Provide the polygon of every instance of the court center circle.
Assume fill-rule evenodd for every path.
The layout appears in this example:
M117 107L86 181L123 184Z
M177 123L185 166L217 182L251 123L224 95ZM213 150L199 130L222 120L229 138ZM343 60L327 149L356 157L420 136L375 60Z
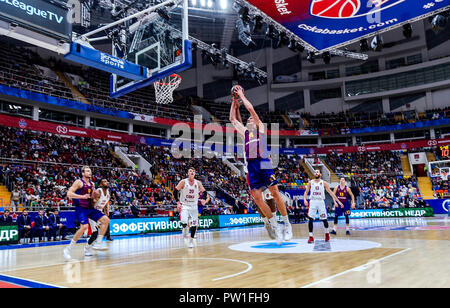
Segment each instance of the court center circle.
M297 254L306 253L325 253L344 252L366 250L381 247L381 244L376 242L359 240L343 239L333 239L328 242L321 240L317 240L312 244L308 244L306 239L297 239L287 242L283 242L280 246L274 241L259 241L239 243L227 247L232 250L245 252L264 253L277 253L292 254L299 253Z

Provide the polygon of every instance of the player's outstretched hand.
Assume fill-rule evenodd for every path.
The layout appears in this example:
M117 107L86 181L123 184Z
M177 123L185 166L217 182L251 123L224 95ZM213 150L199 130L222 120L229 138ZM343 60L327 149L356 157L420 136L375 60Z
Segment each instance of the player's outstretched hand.
M235 87L234 85L231 91L232 97L235 99L241 98L244 94L244 92L243 88L239 85L235 85Z

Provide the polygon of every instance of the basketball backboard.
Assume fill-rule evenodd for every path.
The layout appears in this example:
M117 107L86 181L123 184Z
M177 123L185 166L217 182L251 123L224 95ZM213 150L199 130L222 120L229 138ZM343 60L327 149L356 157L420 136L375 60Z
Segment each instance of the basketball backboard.
M114 74L111 77L111 97L116 98L141 88L146 87L163 78L173 74L186 70L192 66L192 44L188 39L189 35L188 30L188 8L187 1L185 0L183 5L177 6L170 10L166 9L156 11L149 14L129 25L118 34L119 40L113 40L112 52L113 56L126 60L135 64L146 68L148 78L141 80L134 80Z

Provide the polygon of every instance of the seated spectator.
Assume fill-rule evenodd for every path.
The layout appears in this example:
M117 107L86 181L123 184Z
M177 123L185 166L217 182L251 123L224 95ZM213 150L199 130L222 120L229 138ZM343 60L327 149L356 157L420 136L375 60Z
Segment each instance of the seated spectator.
M1 216L0 217L0 223L7 224L9 224L13 222L11 215L10 217L10 212L9 210L5 210L3 215Z
M53 211L49 211L49 215L48 217L50 228L50 237L52 237L56 242L57 238L57 233L59 233L61 237L61 240L67 240L66 237L67 228L66 227L61 221L61 216L60 218L58 209Z
M44 215L44 211L39 209L38 216L35 217L34 222L34 234L37 234L39 238L39 242L43 242L43 238L45 235L49 241L50 237L50 226L48 218Z
M17 218L18 227L19 231L19 243L21 239L25 239L28 236L30 242L32 242L33 236L32 221L31 217L28 216L28 212L27 210L23 210L21 215Z

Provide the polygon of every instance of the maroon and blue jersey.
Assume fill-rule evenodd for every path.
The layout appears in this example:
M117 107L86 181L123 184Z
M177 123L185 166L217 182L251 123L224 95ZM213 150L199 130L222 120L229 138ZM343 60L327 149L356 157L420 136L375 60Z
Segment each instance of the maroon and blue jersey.
M337 188L336 196L339 200L340 201L344 204L348 202L348 199L349 195L347 190L347 186L346 186L343 188L342 189L340 185Z
M245 135L245 155L247 166L247 182L251 190L260 189L264 190L274 185L278 184L273 169L272 164L268 156L267 150L265 151L267 143L265 135L260 133L258 128L251 130L246 130Z
M207 192L205 191L203 192L201 192L199 193L198 206L203 206L201 202L201 200L206 200L207 198Z
M90 219L96 222L101 219L104 215L102 212L92 207L91 204L92 199L90 198L88 199L73 199L73 203L75 206L75 214L80 224L83 225L88 224L88 220ZM82 188L78 189L75 193L79 195L84 195L89 194L90 196L95 188L91 182L87 184L82 178L81 180L83 184Z
M246 130L245 135L245 153L247 161L249 161L253 159L257 159L268 158L268 154L264 151L267 145L266 136L260 133L259 128L251 130Z
M83 195L87 194L91 195L94 189L94 187L92 183L86 183L82 178L81 180L83 184L82 188L78 189L75 193L79 195ZM91 206L91 198L87 199L75 199L74 198L73 203L75 206L79 206L85 208L90 208Z
M339 185L336 192L336 196L341 203L342 203L344 207L342 208L338 203L335 209L335 216L337 217L343 215L350 215L350 211L349 194L347 190L347 185L343 188Z

